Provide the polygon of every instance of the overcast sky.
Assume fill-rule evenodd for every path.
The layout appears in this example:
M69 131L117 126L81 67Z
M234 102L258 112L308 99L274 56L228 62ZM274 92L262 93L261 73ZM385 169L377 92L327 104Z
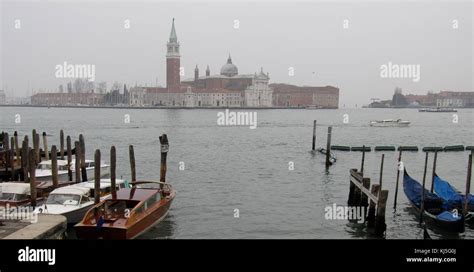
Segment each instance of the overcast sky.
M32 89L56 90L60 84L65 84L70 80L55 78L55 66L66 61L72 64L93 64L96 68L96 82L107 81L109 89L114 81L132 85L136 83L144 85L165 85L166 67L165 63L166 43L169 37L172 18L176 18L175 24L181 48L181 64L185 70L185 78L193 77L194 65L198 65L202 75L209 64L212 74L218 73L230 53L241 74L253 73L262 69L270 73L271 83L285 83L320 86L331 85L340 88L340 106L346 105L350 107L369 103L371 98L390 98L396 85L407 93L425 94L428 90L473 91L473 1L441 2L420 1L348 2L311 2L262 1L255 3L184 1L177 2L137 1L44 1L24 2L2 0L1 21L1 71L0 86L11 96L26 96ZM409 79L380 78L380 66L389 62L396 64L421 64L420 82ZM16 19L21 20L21 29L14 28ZM124 29L124 22L130 19L130 29ZM459 29L453 29L453 19L458 21ZM294 76L289 76L289 67L294 67ZM239 20L239 29L234 28L235 20ZM347 18L349 29L342 28Z

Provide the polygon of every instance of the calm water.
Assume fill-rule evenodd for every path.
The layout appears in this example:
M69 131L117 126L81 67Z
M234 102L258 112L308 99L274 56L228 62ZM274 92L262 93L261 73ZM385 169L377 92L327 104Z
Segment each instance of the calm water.
M77 138L81 132L85 135L87 157L92 158L95 149L100 148L103 158L109 158L110 145L114 144L117 148L118 175L129 179L128 145L135 145L138 179L159 179L159 134L168 133L170 145L167 181L172 184L178 193L168 216L164 221L142 237L153 238L367 238L363 226L342 220L325 220L324 208L330 204L345 205L349 188L349 168L360 168L361 152L337 152L338 162L326 173L323 155L310 154L313 119L318 120L317 146L325 146L327 126L333 125L332 143L351 146L398 145L439 146L459 144L474 145L474 109L458 111L458 123L453 123L453 113L420 113L414 109L279 110L258 110L258 128L253 130L246 127L217 127L217 110L159 110L8 108L2 107L0 111L0 128L11 133L16 130L22 135L31 133L32 127L50 134L48 144L59 143L59 130L64 129L65 134ZM400 185L397 212L392 209L395 185L397 152L386 152L383 187L390 190L387 208L387 239L422 239L422 234ZM439 153L436 172L464 191L468 152ZM419 181L423 176L424 152L405 152L402 159L410 174ZM413 123L410 128L372 128L367 125L371 119L407 119ZM366 153L365 171L374 183L378 181L381 152ZM431 228L432 237L446 238L454 237ZM467 230L460 238L474 238L474 230ZM124 123L125 114L130 114L131 123ZM20 114L21 123L15 124L15 114ZM344 114L348 114L349 124L343 124ZM240 217L234 219L234 209L238 209ZM289 171L289 162L294 162L294 171ZM179 162L184 162L185 170L179 170Z

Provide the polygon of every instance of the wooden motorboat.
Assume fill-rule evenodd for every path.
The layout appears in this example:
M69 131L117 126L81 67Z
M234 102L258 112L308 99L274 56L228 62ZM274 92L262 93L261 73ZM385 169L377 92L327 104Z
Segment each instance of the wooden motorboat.
M124 189L117 192L116 198L109 198L94 206L87 212L82 221L75 226L76 234L79 239L133 239L145 232L165 218L176 193L169 184L161 182L150 181L132 182L133 187Z

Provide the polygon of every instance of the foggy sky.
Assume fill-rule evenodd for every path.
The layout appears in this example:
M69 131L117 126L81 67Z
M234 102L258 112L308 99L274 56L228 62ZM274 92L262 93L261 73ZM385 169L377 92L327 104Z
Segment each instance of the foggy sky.
M166 43L169 37L172 18L175 18L176 29L181 48L181 62L186 74L182 79L193 77L194 67L198 65L201 75L205 74L206 65L210 66L211 74L218 74L229 53L240 74L253 74L262 68L270 74L270 82L320 86L332 85L340 88L340 107L369 104L371 98L390 99L396 86L401 87L404 93L424 94L429 90L473 91L473 2L425 2L389 1L384 3L370 2L277 2L267 1L256 3L189 2L77 1L65 3L57 1L21 2L3 1L1 12L1 71L0 86L11 96L24 96L31 93L31 89L57 90L58 86L74 80L55 78L55 66L66 61L72 64L94 64L96 68L96 82L107 81L109 89L115 80L133 87L135 83L142 85L166 85ZM410 79L388 79L380 77L380 66L389 62L400 64L421 64L421 80L415 83ZM21 19L21 29L14 29L15 19ZM453 19L459 20L459 29L452 29ZM343 19L349 19L349 29L343 29ZM294 67L295 76L288 76L288 67ZM130 19L131 29L125 29L123 22ZM240 29L234 29L234 20L240 20Z

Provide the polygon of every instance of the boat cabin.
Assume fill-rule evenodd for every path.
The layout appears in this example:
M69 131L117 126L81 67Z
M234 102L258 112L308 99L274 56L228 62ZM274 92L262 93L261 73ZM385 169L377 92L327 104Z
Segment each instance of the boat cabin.
M5 182L0 184L0 206L5 206L8 204L11 206L21 206L30 203L30 184L26 183L14 182Z

